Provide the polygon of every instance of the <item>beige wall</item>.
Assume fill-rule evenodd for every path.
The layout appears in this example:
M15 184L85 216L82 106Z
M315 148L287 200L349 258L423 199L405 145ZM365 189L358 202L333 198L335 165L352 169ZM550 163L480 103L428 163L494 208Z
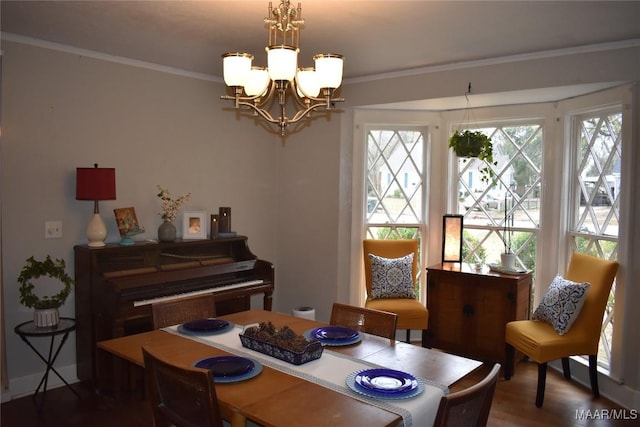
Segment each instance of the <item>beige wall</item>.
M222 111L224 105L218 96L225 90L221 84L19 44L3 41L2 206L2 227L4 298L9 379L25 379L24 385L42 372L42 364L13 332L14 325L32 319L32 310L19 305L16 279L25 260L32 255L40 260L48 254L66 260L68 273L73 274L73 245L86 243L85 228L93 208L91 202L75 201L75 167L98 165L116 168L117 200L100 202L101 213L108 227L108 241L119 241L113 213L113 208L134 206L140 223L148 230L137 238L146 239L155 238L160 221L156 184L163 185L175 195L192 192L186 209L217 212L219 206L232 206L232 230L249 237L250 249L261 258L276 262L277 160L279 148L273 137L257 126L238 121L234 112ZM75 377L75 342L71 338L58 358L57 366L68 367L67 377ZM63 221L63 239L44 240L44 223L48 220ZM74 316L73 295L61 310L61 315ZM37 344L44 349L45 340Z
M460 95L469 80L479 93L595 82L640 80L639 48L501 64L381 80L346 83L343 93L347 100L344 113L315 119L311 126L283 140L247 119L239 119L218 97L224 91L223 84L19 44L3 41L2 227L4 296L9 373L13 393L34 390L42 370L41 363L13 333L13 325L30 319L32 311L19 305L15 280L26 257L63 256L73 272L73 246L85 242L84 228L91 213L91 203L74 200L75 167L97 164L117 169L118 201L101 202L101 210L109 229L109 240L118 240L112 208L135 206L140 222L149 230L142 238L153 238L160 222L155 185L161 184L177 194L189 191L193 194L187 209L211 212L224 205L233 207L233 229L248 236L250 248L261 258L274 262L276 269L275 310L288 312L297 305L315 305L318 319L327 321L333 300L347 301L350 290L351 175L353 109L371 104ZM74 342L70 339L57 364L66 376L74 376ZM44 240L44 221L63 220L64 239ZM62 315L74 316L72 298L63 308Z
M293 307L304 305L315 307L317 318L328 321L332 302L336 300L338 283L337 272L337 256L338 196L336 191L339 180L339 118L333 115L329 121L320 117L307 129L288 138L278 157L279 190L277 227L278 231L278 256L276 308L289 313Z

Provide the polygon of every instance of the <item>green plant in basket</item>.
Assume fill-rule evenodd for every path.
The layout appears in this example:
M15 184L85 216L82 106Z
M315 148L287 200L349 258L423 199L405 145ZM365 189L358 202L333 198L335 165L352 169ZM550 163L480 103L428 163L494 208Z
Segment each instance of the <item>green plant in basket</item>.
M64 259L56 259L54 262L48 254L44 261L36 261L33 256L27 259L25 264L17 280L19 284L20 302L24 306L38 310L47 309L56 309L63 305L70 293L74 282L74 280L66 274L65 269L66 265ZM40 297L33 292L35 287L31 280L41 277L49 277L59 280L64 286L62 290L55 295Z
M466 130L462 132L456 130L449 140L449 148L452 148L458 157L466 159L469 158L476 158L485 163L485 166L479 169L482 176L481 181L488 183L493 179L494 175L493 171L490 166L497 166L497 162L493 161L493 145L490 137L479 131L472 131Z

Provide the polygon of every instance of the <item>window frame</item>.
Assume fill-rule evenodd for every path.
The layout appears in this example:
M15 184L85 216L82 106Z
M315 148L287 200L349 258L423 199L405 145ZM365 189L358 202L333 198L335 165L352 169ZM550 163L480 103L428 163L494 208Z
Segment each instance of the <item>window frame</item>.
M569 216L574 214L572 203L580 197L574 181L576 172L574 159L577 155L577 143L576 138L579 134L578 125L579 119L591 114L602 114L618 107L622 115L621 182L619 197L619 227L617 239L617 260L621 265L615 280L615 303L613 311L613 324L610 359L608 369L598 366L598 371L618 382L623 382L623 363L625 348L624 340L625 324L632 315L626 302L627 282L625 268L631 261L628 254L632 236L631 229L631 217L633 177L633 160L631 155L633 118L629 106L631 102L631 93L627 86L622 86L602 93L588 95L564 102L563 116L565 123L565 140L570 141L564 148L565 161L563 166L568 170L563 184L565 224L563 235L564 259L568 260L574 246L573 241L578 234L568 226L572 220ZM581 365L586 369L587 363L582 357L572 357L572 366Z
M565 271L569 256L567 241L567 212L569 200L567 193L570 183L567 171L570 156L568 140L570 136L569 115L616 104L623 104L623 147L632 145L633 96L637 91L633 85L622 85L617 88L558 102L473 109L474 119L480 122L539 118L544 121L544 138L542 176L544 189L541 204L545 207L540 217L540 233L536 258L539 266L536 273L537 290L532 308L536 307L555 275ZM441 255L441 217L446 213L451 213L456 201L457 189L453 165L456 158L448 153L448 130L461 120L462 110L437 112L372 110L362 108L353 110L351 197L351 252L349 289L351 302L358 304L364 301L362 247L364 178L363 150L367 123L421 124L430 127L430 144L427 149L430 174L426 199L428 205L422 251L423 266L439 264ZM631 188L634 181L633 158L623 156L622 162L623 184L620 191L620 223L618 257L621 267L617 276L615 322L619 326L638 319L638 315L625 304L625 265L629 265L628 250L634 238L629 228L632 224ZM622 378L624 346L633 346L628 339L626 344L621 337L630 333L619 327L614 331L610 376L615 380ZM575 369L575 377L588 379L588 372ZM639 153L627 150L631 154L640 159Z

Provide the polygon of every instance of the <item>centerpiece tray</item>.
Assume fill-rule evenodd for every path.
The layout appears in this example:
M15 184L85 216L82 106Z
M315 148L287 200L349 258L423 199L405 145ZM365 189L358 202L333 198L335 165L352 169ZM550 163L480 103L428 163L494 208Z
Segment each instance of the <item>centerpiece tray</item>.
M257 337L247 333L247 328L239 336L243 347L248 348L295 365L300 365L320 358L323 351L323 346L321 342L317 340L307 340L301 336L296 339L302 339L307 343L301 350L288 348L284 344L289 340L280 340L275 343L266 341L266 339L261 339L260 335Z

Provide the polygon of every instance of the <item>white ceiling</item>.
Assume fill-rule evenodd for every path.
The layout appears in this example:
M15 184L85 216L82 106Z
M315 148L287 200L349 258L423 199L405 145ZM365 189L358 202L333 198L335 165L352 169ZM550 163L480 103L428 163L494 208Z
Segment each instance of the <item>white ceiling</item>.
M306 23L301 35L300 65L312 65L312 56L317 53L340 53L345 55L345 79L355 80L428 67L562 49L571 49L598 44L640 40L640 1L448 1L302 0L302 10ZM253 63L264 64L267 36L263 21L267 14L267 0L204 1L17 1L1 0L1 32L38 39L102 53L218 77L222 75L221 54L228 51L247 51L257 56ZM587 90L574 88L571 93ZM465 98L459 97L452 106Z

